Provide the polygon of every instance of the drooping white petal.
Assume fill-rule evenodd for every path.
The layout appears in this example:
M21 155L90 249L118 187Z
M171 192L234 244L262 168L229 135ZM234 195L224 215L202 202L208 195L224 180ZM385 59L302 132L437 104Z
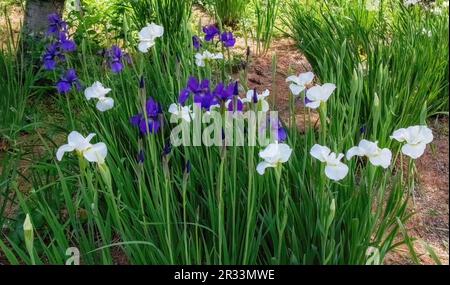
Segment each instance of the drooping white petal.
M279 155L278 162L284 163L288 161L292 153L292 149L286 144L278 144L279 151Z
M337 181L341 180L347 176L348 172L349 171L348 166L341 162L335 165L331 165L327 164L327 166L325 168L325 173L328 178L332 180Z
M307 90L306 97L311 101L321 101L319 100L323 97L322 94L322 88L320 85L316 85Z
M433 133L432 135L432 130L430 129L426 126L420 126L419 135L420 138L423 143L428 144L432 142L434 138Z
M114 99L109 97L103 97L99 99L96 105L96 107L99 111L104 112L113 108L114 106Z
M90 162L96 162L100 164L103 164L107 155L107 148L105 143L102 142L95 144L90 147L83 152L84 158Z
M347 151L346 156L347 160L349 160L354 156L361 156L362 154L359 147L357 146L351 148Z
M155 42L153 41L141 41L138 45L138 50L143 53L149 52L148 51L152 46L154 46Z
M275 163L276 163L279 149L278 148L277 144L269 144L264 150L259 153L259 156L266 161L272 164Z
M258 102L261 102L261 111L264 112L268 112L270 108L269 104L266 100L262 99Z
M61 161L63 157L66 152L71 152L75 150L75 149L72 145L66 144L61 146L60 146L57 151L56 156L57 160L60 161Z
M319 101L313 101L306 103L305 106L312 109L316 109L321 106L320 105L321 102Z
M275 165L271 164L267 163L269 162L263 161L261 162L257 165L256 169L258 173L258 174L263 175L264 175L265 171L266 168L271 167L275 167Z
M402 146L402 153L414 159L416 159L423 155L424 151L425 151L426 145L425 143L420 143L418 144L406 144Z
M315 158L322 162L326 162L327 159L331 151L328 147L316 144L311 148L310 153L314 158Z
M392 157L392 154L390 150L386 148L385 148L383 149L382 149L375 155L368 156L369 160L372 164L376 166L380 166L386 169L387 168L390 166Z
M303 87L305 86L298 85L294 83L291 83L289 86L290 89L293 95L297 96L298 95L307 88Z

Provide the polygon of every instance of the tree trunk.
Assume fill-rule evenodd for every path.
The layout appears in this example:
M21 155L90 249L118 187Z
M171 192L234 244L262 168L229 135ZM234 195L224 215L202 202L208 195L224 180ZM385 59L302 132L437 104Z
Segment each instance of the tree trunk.
M52 13L58 13L60 16L62 13L64 8L64 4L65 0L28 0L26 6L26 10L24 24L25 30L28 34L32 34L38 36L43 34L47 31L48 23L47 16Z

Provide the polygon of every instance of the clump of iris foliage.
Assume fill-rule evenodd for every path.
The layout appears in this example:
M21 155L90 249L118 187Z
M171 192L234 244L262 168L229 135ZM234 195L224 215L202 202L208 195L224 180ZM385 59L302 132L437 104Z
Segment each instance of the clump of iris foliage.
M428 117L448 110L448 84L445 80L448 72L448 17L433 14L417 6L405 8L401 1L382 2L378 10L368 11L364 1L312 2L286 5L282 11L292 35L313 66L316 81L336 86L331 97L318 101L320 118L318 129L310 119L310 110L299 101L315 102L310 90L290 99L291 120L276 125L290 151L288 159L268 169L261 176L257 168L263 147L238 146L218 147L170 146L169 105L193 100L209 108L224 99L242 97L250 91L250 107L265 99L260 90L248 90L246 69L231 75L234 40L232 32L215 25L193 30L189 24L190 1L125 1L117 29L102 29L98 38L83 17L95 19L95 11L69 12L69 22L51 15L49 24L56 24L58 35L47 35L41 58L43 78L39 87L46 96L51 96L64 122L34 129L44 148L39 159L33 161L27 173L17 182L18 172L14 170L20 150L7 156L0 184L4 206L12 203L18 209L15 217L3 218L0 248L10 264L65 264L67 248L78 247L82 264L113 264L119 251L130 264L380 264L388 252L404 242L409 246L414 260L418 261L404 226L409 216L406 207L414 187L415 161L401 153L402 145L389 137L395 130L413 125L425 125ZM362 140L378 141L380 147L392 149L392 162L385 168L376 166L364 158L344 160L348 171L338 182L328 178L325 165L310 154L316 144L327 146L335 153L344 153ZM54 155L72 130L85 135L95 133L88 151L77 144L65 146L67 152L79 146L78 154ZM304 133L297 130L294 114L302 109L307 123ZM88 99L109 100L102 108L86 98L90 87L99 92ZM16 80L0 81L2 89L20 89ZM13 69L11 79L21 75L22 69ZM92 158L92 146L99 146L98 156ZM10 54L2 52L0 60L10 60ZM141 29L147 26L151 32L143 33ZM111 40L99 40L107 34Z

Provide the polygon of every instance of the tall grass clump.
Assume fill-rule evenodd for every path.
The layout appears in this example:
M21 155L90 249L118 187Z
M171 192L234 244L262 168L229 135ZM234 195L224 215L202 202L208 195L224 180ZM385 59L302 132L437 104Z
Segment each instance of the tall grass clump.
M4 138L8 137L19 130L24 124L23 119L25 115L25 108L27 100L33 91L32 88L37 77L34 71L33 64L30 64L29 56L23 52L25 41L22 41L20 37L15 37L11 34L7 34L0 44L0 91L2 95L0 98L0 138ZM6 22L8 29L11 30L11 25L8 19ZM27 46L33 46L31 42L27 42Z
M222 24L229 26L235 26L242 18L245 13L247 6L249 1L241 0L210 0L205 3L213 7L213 10L216 16L220 19Z
M318 1L306 6L294 2L290 4L288 9L290 16L285 22L290 29L300 48L307 56L316 71L323 75L326 80L334 80L341 77L350 78L357 69L361 71L363 82L362 111L359 115L362 124L368 127L370 132L377 134L391 131L398 126L418 123L416 114L420 114L422 108L426 106L428 117L443 112L448 113L448 36L448 18L444 13L437 15L421 5L404 6L402 1L381 1L380 6L368 10L366 1ZM376 123L374 114L370 112L376 97L382 106L380 118L384 118ZM348 83L341 87L348 93L351 87Z
M256 52L258 55L262 53L266 53L270 47L272 40L273 33L275 24L280 6L280 1L276 0L253 0L256 22L256 27L255 36L257 48Z
M135 26L133 28L145 26L148 23L152 21L160 23L164 26L167 32L177 36L180 29L189 17L191 13L192 0L185 0L181 1L173 0L142 0L140 1L125 1L124 6L129 8L132 12L130 15Z

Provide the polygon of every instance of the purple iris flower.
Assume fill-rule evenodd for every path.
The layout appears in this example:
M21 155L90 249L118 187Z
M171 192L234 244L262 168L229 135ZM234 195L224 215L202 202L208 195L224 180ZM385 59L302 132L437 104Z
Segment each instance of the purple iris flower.
M287 133L286 129L282 126L282 124L279 120L277 121L270 121L269 119L271 126L271 130L276 133L277 139L279 142L283 142L286 141L287 137Z
M274 120L274 119L270 117L268 118L267 118L266 122L261 124L260 130L261 132L265 132L269 126L270 128L271 135L275 136L275 139L279 142L285 142L287 139L287 132L280 121L278 120Z
M194 36L192 37L193 45L194 49L198 51L201 47L202 46L200 38L198 36Z
M163 153L163 156L165 156L169 155L172 149L172 147L169 141L168 143L164 145L163 151L162 155Z
M253 90L253 93L252 100L254 104L258 103L258 100L256 88Z
M242 112L244 108L244 105L240 98L236 98L236 102L233 98L231 101L228 106L228 111L236 112Z
M67 94L72 88L74 86L79 90L81 89L81 85L74 69L69 69L61 78L57 83L56 85L57 89L60 94Z
M155 117L162 113L162 110L160 104L155 101L153 101L155 100L151 97L150 96L146 103L146 108L147 116Z
M227 86L226 87L223 83L219 83L216 87L214 91L213 90L213 95L219 99L220 100L224 102L228 100L232 99L233 95L234 88L234 84L230 84Z
M159 115L163 112L159 104L150 97L146 103L146 112L147 118L145 118L144 114L140 113L131 117L130 120L131 125L138 127L142 135L145 135L149 133L153 134L158 132L161 126L161 120Z
M207 79L203 79L200 83L198 79L192 76L188 79L188 81L187 86L190 91L191 92L195 94L204 93L210 93L210 81Z
M186 88L182 90L181 89L178 99L179 105L180 103L183 107L184 106L186 101L189 99L190 93L189 89Z
M114 45L106 52L106 53L108 57L109 65L113 73L119 73L123 70L124 66L123 64L123 60L128 61L126 62L131 63L131 59L129 55L123 52L118 46Z
M236 41L236 39L234 37L232 32L224 32L220 35L220 39L224 46L227 47L233 47L235 45Z
M188 99L191 94L195 95L194 96L194 103L200 104L201 108L205 109L209 111L211 106L219 104L219 102L215 95L211 92L210 85L210 81L207 79L203 79L201 82L196 78L192 76L188 79L187 88L181 90L179 95L178 102L183 106Z
M48 45L47 44L46 51L43 56L44 68L47 70L53 70L56 68L57 60L63 61L65 60L65 56L61 53L60 48L60 47L57 43L53 43Z
M203 109L210 110L211 105L215 105L219 103L218 102L214 95L212 95L210 88L210 81L207 79L203 79L200 83L198 79L194 77L190 77L188 81L188 88L194 95L194 102L200 104Z
M367 131L367 127L364 125L362 125L360 129L360 133L363 134L365 134Z
M138 154L137 155L136 160L137 158L138 163L143 163L145 159L145 154L143 150L140 150Z
M238 96L239 94L239 86L238 81L236 81L233 88L233 94L234 96Z
M191 164L189 160L188 159L184 166L184 172L187 174L189 174L191 170Z
M51 36L55 36L57 37L62 33L67 33L67 23L61 19L61 18L57 13L53 13L48 15L48 22L49 24L47 34Z
M304 102L305 105L312 102L313 101L309 100L305 95Z
M205 34L205 41L209 41L208 42L214 39L214 37L220 33L219 30L216 25L210 25L203 27L203 31Z
M208 111L211 109L211 106L217 105L220 103L219 102L215 96L213 96L210 92L208 93L200 93L194 96L194 103L200 104L202 108Z
M68 39L66 34L64 33L60 33L59 36L59 42L60 46L64 52L72 52L76 50L77 48L77 47L74 41Z

